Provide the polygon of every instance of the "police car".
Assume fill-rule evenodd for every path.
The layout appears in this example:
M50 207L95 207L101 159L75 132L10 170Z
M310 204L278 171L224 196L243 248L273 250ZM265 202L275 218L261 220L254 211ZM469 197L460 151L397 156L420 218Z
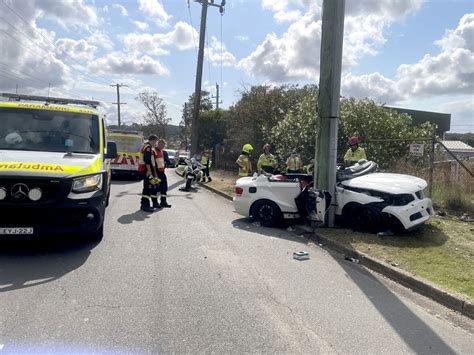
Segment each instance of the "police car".
M0 94L6 101L0 101L0 238L9 235L21 235L26 236L54 233L78 233L92 240L100 241L103 236L104 216L110 193L110 160L117 156L116 143L106 141L106 123L104 117L98 111L99 102L12 94Z

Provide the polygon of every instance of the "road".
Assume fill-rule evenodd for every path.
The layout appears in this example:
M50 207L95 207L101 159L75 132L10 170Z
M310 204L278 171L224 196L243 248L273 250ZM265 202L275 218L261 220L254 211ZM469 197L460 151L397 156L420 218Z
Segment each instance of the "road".
M473 322L317 246L307 244L307 240L287 231L254 226L233 211L232 203L204 189L188 193L178 191L181 179L169 170L171 208L148 214L138 211L140 182L114 181L106 222L104 241L99 244L85 244L65 236L58 240L0 242L0 354L24 352L45 353L122 353L201 352L368 353L471 353L474 348ZM292 252L308 249L311 260L299 261L292 259Z

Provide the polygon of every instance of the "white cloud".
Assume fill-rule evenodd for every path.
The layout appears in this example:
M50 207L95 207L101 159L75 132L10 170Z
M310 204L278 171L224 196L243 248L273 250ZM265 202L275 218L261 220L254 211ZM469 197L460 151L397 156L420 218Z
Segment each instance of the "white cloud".
M91 60L94 58L94 54L97 49L97 47L89 44L83 39L77 41L72 39L67 38L63 38L56 41L56 54L60 59L67 60L72 60L70 59L79 60Z
M225 45L219 41L216 37L211 37L211 46L205 49L205 55L212 64L216 66L221 64L221 62L223 66L234 66L236 63L236 59L234 55L227 51Z
M114 45L107 34L104 33L99 31L94 31L90 37L86 38L87 42L98 47L100 47L109 50L113 49Z
M450 132L474 132L474 101L471 94L467 96L461 97L458 99L454 99L440 105L439 110L442 112L446 112L451 113L452 116Z
M197 35L195 29L186 23L181 21L176 23L173 30L167 33L151 34L140 34L134 33L126 35L123 40L125 46L128 50L133 51L156 55L165 55L170 52L162 47L174 45L181 50L189 49L194 47L194 39Z
M303 79L316 80L319 74L321 31L321 7L322 1L298 0L284 0L278 1L262 0L262 8L274 11L276 22L293 17L294 11L306 10L305 14L298 17L297 21L291 24L284 35L268 34L263 42L249 55L238 63L250 75L262 77L274 82L283 82L288 80ZM346 7L343 68L347 70L356 65L362 57L376 54L378 49L385 41L384 30L392 23L419 9L423 0L381 0L377 1L369 0L359 0L357 1L346 1Z
M64 0L60 1L48 0L29 0L31 4L39 13L39 17L47 18L55 21L65 28L73 26L88 28L90 25L94 25L98 23L97 10L94 6L85 4L83 0ZM24 1L18 2L23 10L27 6Z
M288 10L292 5L302 7L308 1L296 0L281 0L277 1L273 0L262 0L262 8L270 10L274 12L274 17L277 22L290 22L298 20L303 15L299 9L293 10Z
M384 77L377 73L357 77L352 75L345 76L342 85L345 95L368 96L376 98L384 102L395 102L401 100L407 100L413 97L422 98L443 95L471 95L474 91L474 55L471 37L474 26L474 14L467 14L462 17L457 28L452 31L447 31L443 38L436 42L440 46L442 51L437 55L427 54L416 63L400 65L397 70L396 80L393 81Z
M169 75L169 70L164 67L161 63L146 55L140 57L136 56L131 56L125 53L117 52L113 52L104 57L100 58L89 64L89 69L94 72L104 73L125 74L140 74L145 75L150 74L165 75Z
M249 36L246 36L238 35L233 37L235 38L235 39L239 41L243 41L241 42L247 41L249 40Z
M155 20L156 24L163 27L168 25L168 21L173 17L169 15L165 10L162 4L156 0L139 0L139 5L140 3L139 10L143 13L148 17Z
M113 4L113 7L119 10L122 16L128 16L128 13L126 9L123 5L117 4Z
M148 30L149 26L146 22L136 21L134 21L134 23L139 30L144 31Z

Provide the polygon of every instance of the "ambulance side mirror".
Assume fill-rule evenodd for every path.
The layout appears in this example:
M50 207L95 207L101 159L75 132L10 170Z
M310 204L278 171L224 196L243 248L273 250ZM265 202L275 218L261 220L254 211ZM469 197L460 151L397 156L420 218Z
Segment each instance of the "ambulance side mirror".
M107 150L105 155L105 159L114 159L116 158L118 154L117 151L117 147L116 143L112 141L108 141L107 144Z

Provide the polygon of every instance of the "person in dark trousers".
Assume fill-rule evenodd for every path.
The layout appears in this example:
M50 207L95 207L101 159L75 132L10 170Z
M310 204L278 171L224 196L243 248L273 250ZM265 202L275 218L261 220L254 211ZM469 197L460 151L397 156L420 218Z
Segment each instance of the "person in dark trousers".
M209 158L208 152L207 151L203 151L201 157L201 159L200 163L204 166L203 173L203 182L206 182L206 178L207 176L207 181L211 183L212 179L210 176L210 172L209 170L211 165L211 161Z
M140 209L146 212L153 212L154 210L150 203L150 199L156 198L157 173L155 165L154 152L154 147L158 139L157 135L151 135L148 139L148 141L144 144L140 150L139 165L139 170L143 175L143 187L141 201L141 205Z
M157 175L160 180L159 188L160 196L161 194L160 200L160 204L161 208L169 208L172 206L167 203L167 192L168 188L167 179L165 172L165 156L164 149L166 146L166 141L163 139L159 139L156 148L154 149L155 155Z

